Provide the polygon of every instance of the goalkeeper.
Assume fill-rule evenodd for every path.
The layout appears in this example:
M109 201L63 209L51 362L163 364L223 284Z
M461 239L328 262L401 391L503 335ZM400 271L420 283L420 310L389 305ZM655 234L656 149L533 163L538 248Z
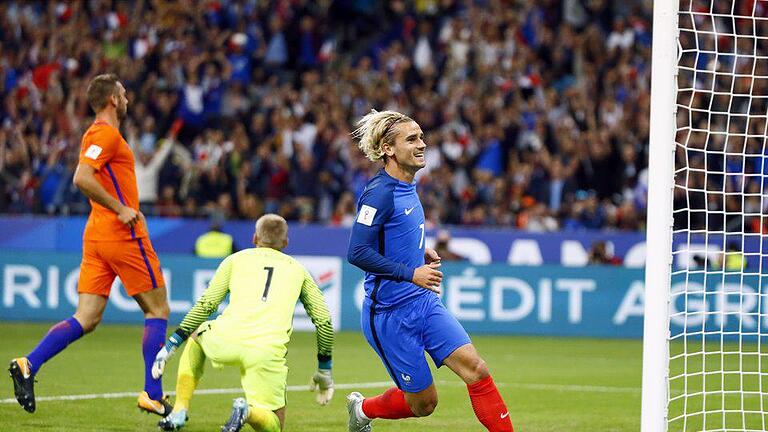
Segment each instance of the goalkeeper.
M179 365L176 392L176 401L173 412L158 424L162 430L177 430L185 424L191 397L203 372L205 357L210 358L214 366L230 365L240 367L241 382L246 398L235 399L231 417L221 430L225 432L238 432L246 422L257 431L277 432L282 430L285 418L287 366L286 362L287 344L290 338L294 309L298 299L302 302L317 331L318 367L310 382L310 391L317 391L316 401L325 406L333 396L333 383L331 375L331 356L334 337L330 316L321 292L306 269L295 259L281 252L287 245L287 223L282 217L268 213L257 220L253 242L257 247L237 252L223 260L206 290L156 356L152 376L161 376L165 365L176 349L187 340ZM203 323L220 305L228 292L230 296L229 304L217 319Z

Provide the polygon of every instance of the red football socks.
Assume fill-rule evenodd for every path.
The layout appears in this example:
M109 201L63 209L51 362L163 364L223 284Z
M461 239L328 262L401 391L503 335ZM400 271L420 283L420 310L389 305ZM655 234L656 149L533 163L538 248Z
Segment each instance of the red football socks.
M489 376L475 383L467 385L470 398L473 409L479 421L491 432L513 432L513 428L508 410L491 376Z
M392 387L379 396L363 399L362 409L365 416L371 419L379 418L388 419L396 419L414 417L413 413L405 400L405 393L396 387Z
M513 428L508 410L497 389L492 378L490 376L467 386L473 409L479 421L491 432L513 432ZM363 400L362 410L366 417L371 418L396 419L414 417L413 413L405 400L405 393L394 387L377 396Z

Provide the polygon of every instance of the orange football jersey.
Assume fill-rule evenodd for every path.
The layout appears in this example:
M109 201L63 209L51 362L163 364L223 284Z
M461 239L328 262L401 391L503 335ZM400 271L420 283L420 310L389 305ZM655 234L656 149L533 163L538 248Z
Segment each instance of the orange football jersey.
M135 163L132 151L117 129L102 121L96 121L88 128L82 139L79 162L93 167L96 171L95 176L108 193L125 205L139 211L137 183L134 168ZM146 227L140 222L135 224L133 228L119 221L116 213L90 199L92 208L85 229L83 239L87 241L105 241L126 240L147 237Z

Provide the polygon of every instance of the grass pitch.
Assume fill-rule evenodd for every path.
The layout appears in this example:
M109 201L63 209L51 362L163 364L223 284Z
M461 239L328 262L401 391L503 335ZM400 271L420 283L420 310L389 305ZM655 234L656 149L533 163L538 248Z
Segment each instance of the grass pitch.
M640 417L641 342L636 340L610 340L485 336L474 336L473 341L488 364L508 406L516 432L638 431ZM36 414L28 414L14 402L11 379L6 377L0 387L0 431L154 431L158 417L141 414L135 406L135 395L143 386L143 363L140 347L142 328L137 326L102 325L93 333L73 344L43 367L38 376L35 394L39 397L129 392L131 396L77 400L38 401ZM434 373L440 401L435 413L427 418L395 421L375 420L373 431L427 432L432 431L485 431L474 417L464 384L446 367ZM364 383L374 387L359 390L365 395L378 394L387 387L374 383L390 381L384 367L359 333L338 333L334 354L334 378L337 385ZM315 432L346 431L345 395L352 390L338 389L330 405L317 407L312 393L296 389L288 393L286 432ZM232 394L200 394L193 397L187 431L217 431L228 417L232 399L239 395ZM11 358L28 353L51 325L0 322L0 357L4 369ZM316 366L314 333L295 333L289 346L289 386L305 386ZM238 371L230 368L218 372L208 364L200 389L229 389L239 387ZM166 370L165 391L174 390L178 352Z

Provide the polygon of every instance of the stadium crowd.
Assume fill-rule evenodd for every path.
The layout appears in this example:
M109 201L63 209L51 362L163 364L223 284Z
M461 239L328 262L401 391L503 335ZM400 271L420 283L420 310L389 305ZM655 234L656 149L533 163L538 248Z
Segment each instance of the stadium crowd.
M84 95L88 80L98 73L116 72L128 90L129 110L121 132L134 150L142 209L147 215L203 217L215 212L229 218L254 218L266 212L276 212L293 221L348 225L354 220L356 198L376 167L364 158L350 137L355 121L371 109L395 109L413 117L426 133L428 167L417 178L420 195L430 224L497 225L536 231L595 229L642 230L645 210L650 79L651 1L567 0L457 0L375 1L371 0L157 1L1 2L0 12L0 213L82 214L88 211L87 199L71 184L82 134L93 118Z

